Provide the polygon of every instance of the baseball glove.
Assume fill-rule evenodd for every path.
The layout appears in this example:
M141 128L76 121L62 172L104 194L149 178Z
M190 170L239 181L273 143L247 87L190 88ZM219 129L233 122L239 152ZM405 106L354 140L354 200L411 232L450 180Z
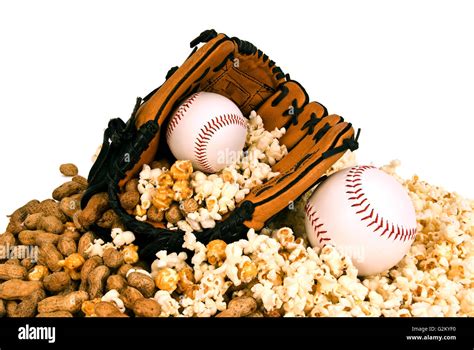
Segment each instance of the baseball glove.
M166 143L165 130L172 113L185 98L198 91L214 92L225 96L238 105L244 116L254 110L261 116L267 130L284 127L288 131L279 141L287 146L288 154L273 166L273 171L280 172L278 176L253 189L235 210L213 228L196 234L197 239L205 244L214 239L221 239L229 243L244 237L249 228L260 230L268 220L317 183L328 168L340 158L346 150L358 149L358 132L355 136L352 126L337 115L329 115L325 107L317 102L310 102L307 93L299 83L291 79L266 55L252 44L234 37L230 38L213 30L206 30L190 43L194 50L181 66L170 69L163 84L142 99L138 98L131 117L126 124L121 119L112 119L105 130L102 149L89 174L89 186L82 200L82 208L86 206L92 195L101 192L108 192L110 205L127 228L135 233L137 245L141 248L140 256L146 260L155 258L154 254L161 249L170 252L183 251L184 232L168 230L163 226L138 221L120 206L119 195L121 188L140 171L144 164L149 164L155 159L166 157L174 161ZM94 230L105 240L110 240L110 232L94 226Z

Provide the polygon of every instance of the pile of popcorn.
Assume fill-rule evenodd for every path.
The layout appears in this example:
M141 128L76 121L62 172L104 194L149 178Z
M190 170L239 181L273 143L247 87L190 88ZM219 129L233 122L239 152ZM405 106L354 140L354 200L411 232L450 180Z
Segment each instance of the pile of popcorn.
M410 251L395 267L380 274L361 278L352 263L350 257L342 255L336 248L328 245L321 249L309 247L305 236L303 203L311 194L311 190L259 234L249 229L246 239L229 244L216 240L206 246L196 240L196 236L191 232L186 233L183 247L192 251L191 266L186 263L187 253L169 254L165 251L160 251L151 267L151 274L160 290L153 297L161 305L161 316L212 316L226 309L229 301L240 296L250 296L257 301L257 309L252 316L474 316L474 202L419 180L417 175L405 181L394 174L399 162L380 168L394 176L404 185L413 201L417 216L418 232ZM329 172L356 164L353 155L348 152Z
M208 175L200 171L194 171L191 161L185 160L177 160L171 167L161 161L151 165L144 165L137 183L132 181L132 186L136 186L138 193L129 193L128 198L135 197L138 203L133 202L135 218L140 221L164 222L169 229L180 229L187 232L200 231L214 227L217 221L222 220L222 216L235 209L236 205L244 199L251 189L279 174L272 171L271 166L281 159L287 154L286 146L280 145L279 140L285 133L284 128L267 131L264 127L262 118L253 110L249 117L244 152L236 157L235 162L217 173ZM127 208L128 204L124 200L122 205Z

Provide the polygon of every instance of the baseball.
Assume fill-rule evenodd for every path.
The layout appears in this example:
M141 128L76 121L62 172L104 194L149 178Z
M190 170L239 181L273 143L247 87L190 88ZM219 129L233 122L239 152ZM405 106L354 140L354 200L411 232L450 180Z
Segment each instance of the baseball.
M321 247L327 244L332 244L351 257L354 264L359 269L359 275L364 276L379 273L396 265L408 251L415 237L416 231L416 220L414 207L404 187L391 176L372 166L356 166L335 173L318 186L306 205L306 212L305 225L310 245Z
M207 92L199 92L192 95L183 102L173 114L168 124L166 135L169 148L177 160L190 160L194 168L209 173L214 173L233 163L241 153L245 144L247 129L247 121L235 103L229 99L219 94Z

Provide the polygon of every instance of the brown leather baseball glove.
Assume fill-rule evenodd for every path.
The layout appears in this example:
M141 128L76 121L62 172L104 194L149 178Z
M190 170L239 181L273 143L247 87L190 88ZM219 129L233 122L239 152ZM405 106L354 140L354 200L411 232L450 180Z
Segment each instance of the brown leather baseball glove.
M238 105L245 116L254 110L262 117L266 130L284 127L288 130L280 141L288 147L288 154L273 166L273 171L281 173L267 182L253 189L234 211L214 228L196 234L198 240L204 243L217 238L230 243L244 237L249 228L261 229L269 219L287 206L315 184L330 166L340 158L346 150L357 150L358 144L352 125L336 114L329 115L325 107L317 102L310 102L307 93L299 83L291 79L266 55L252 44L234 37L230 38L213 30L206 30L191 42L192 52L180 67L173 67L168 73L165 82L143 99L139 98L131 117L126 124L120 119L111 120L105 132L102 149L89 174L89 187L82 200L83 208L92 196L99 192L107 192L111 206L127 228L135 233L142 258L152 259L158 250L182 251L184 232L171 230L144 222L140 222L121 207L118 195L125 183L139 172L144 164L149 164L155 159L166 157L173 160L166 143L165 130L172 113L179 104L190 95L199 91L213 92L226 96ZM103 239L110 239L110 231L102 231ZM205 44L197 48L200 43Z

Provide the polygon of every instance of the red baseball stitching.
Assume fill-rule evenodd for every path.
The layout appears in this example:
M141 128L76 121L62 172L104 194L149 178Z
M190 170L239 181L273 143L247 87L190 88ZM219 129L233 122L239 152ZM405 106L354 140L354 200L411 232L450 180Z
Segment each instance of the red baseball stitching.
M226 126L231 125L240 125L246 129L247 125L246 121L240 116L235 114L224 114L211 119L203 128L202 127L195 143L195 147L194 151L195 159L201 166L204 170L211 173L215 172L208 160L207 153L207 147L213 135L220 129Z
M380 231L380 238L388 233L387 238L391 238L394 234L393 240L397 240L404 241L413 239L416 233L416 228L407 228L401 225L400 226L390 222L377 213L371 205L363 190L361 177L364 172L375 167L371 166L354 166L348 173L345 180L346 184L345 186L348 190L346 192L347 198L356 211L356 214L362 215L361 221L366 222L366 226L372 228L374 232Z
M322 229L324 225L321 221L318 225L318 220L320 220L320 218L317 214L316 210L312 207L310 203L308 202L305 207L305 211L307 215L309 222L310 222L314 232L319 240L319 243L324 246L327 243L322 243L328 241L332 240L330 238L325 236L327 234L327 230L320 230L321 227Z
M179 123L183 117L185 112L190 108L197 97L200 93L201 92L197 92L188 97L178 109L173 117L170 121L168 125L168 129L166 135L168 142L172 132L176 127Z

